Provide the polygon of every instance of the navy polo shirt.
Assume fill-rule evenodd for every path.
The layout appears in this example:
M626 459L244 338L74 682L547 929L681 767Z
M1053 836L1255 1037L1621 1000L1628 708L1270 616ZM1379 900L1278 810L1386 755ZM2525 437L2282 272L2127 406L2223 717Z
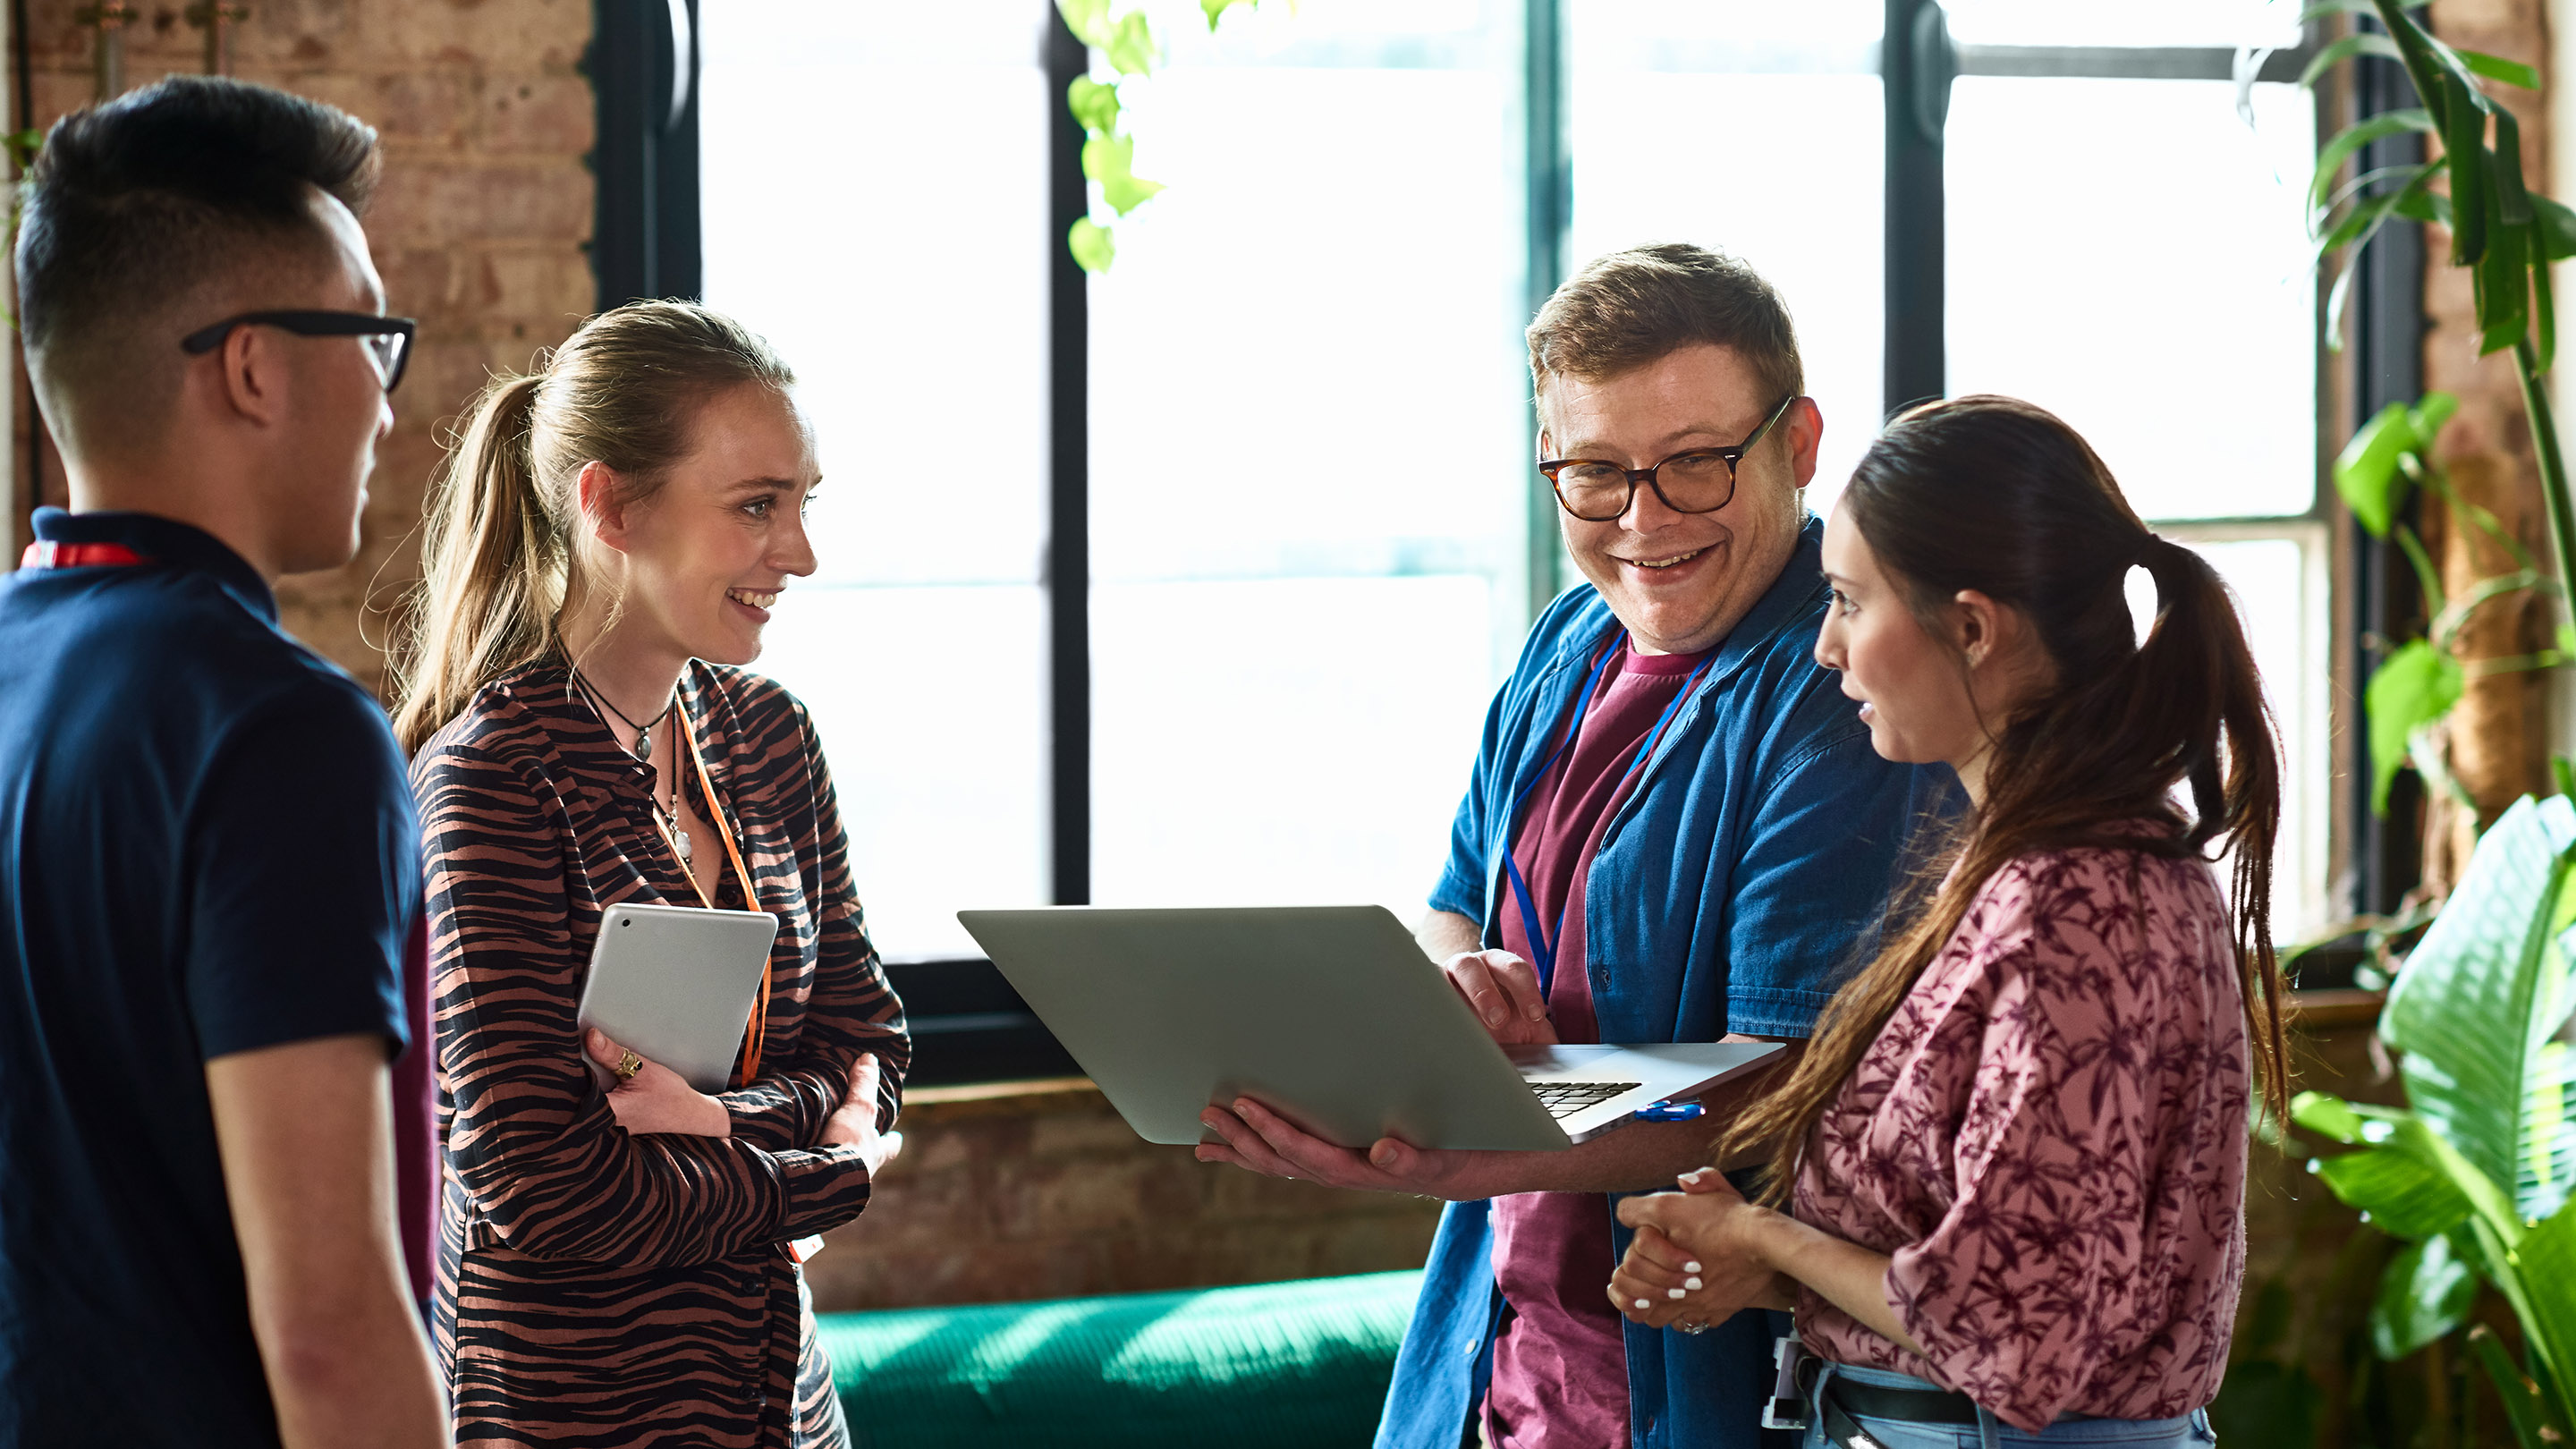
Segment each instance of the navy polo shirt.
M153 516L40 510L39 540L124 545L143 564L23 569L0 580L0 1449L67 1444L276 1446L277 1431L251 1323L203 1073L209 1058L324 1036L372 1032L398 1053L407 1033L398 984L403 943L421 908L417 827L401 761L378 703L346 675L280 631L270 589L246 562L204 531Z

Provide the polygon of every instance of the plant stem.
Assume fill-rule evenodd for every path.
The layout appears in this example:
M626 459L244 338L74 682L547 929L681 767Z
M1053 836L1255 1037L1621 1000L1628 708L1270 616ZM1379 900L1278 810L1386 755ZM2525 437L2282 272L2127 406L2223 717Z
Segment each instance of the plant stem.
M2566 470L2548 394L2540 378L2535 351L2527 329L2515 345L2516 369L2536 456L2556 570L2561 583L2576 589L2576 514L2571 513Z

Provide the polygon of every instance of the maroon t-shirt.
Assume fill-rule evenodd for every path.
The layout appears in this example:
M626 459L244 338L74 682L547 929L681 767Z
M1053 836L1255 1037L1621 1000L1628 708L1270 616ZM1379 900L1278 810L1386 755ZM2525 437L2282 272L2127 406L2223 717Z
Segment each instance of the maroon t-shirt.
M1492 1261L1498 1284L1512 1311L1495 1343L1492 1374L1483 1410L1486 1441L1496 1449L1596 1449L1629 1443L1629 1401L1621 1318L1605 1294L1614 1263L1608 1198L1594 1193L1528 1193L1494 1199ZM1584 1044L1599 1040L1584 944L1583 889L1604 828L1633 782L1629 770L1659 717L1706 655L1647 655L1623 646L1582 720L1572 748L1535 786L1512 849L1544 931L1561 931L1549 1002L1558 1040ZM1502 947L1535 962L1539 959L1514 898L1502 906Z

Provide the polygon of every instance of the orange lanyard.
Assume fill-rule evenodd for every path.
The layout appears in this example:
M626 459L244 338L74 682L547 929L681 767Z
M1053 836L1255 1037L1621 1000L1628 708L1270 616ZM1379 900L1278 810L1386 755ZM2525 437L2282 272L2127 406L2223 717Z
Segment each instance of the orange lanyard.
M684 705L675 699L674 706L712 818L710 823L716 828L743 889L747 906L759 910L754 884L712 782ZM765 958L760 988L747 1025L740 1072L734 1086L747 1086L758 1076L772 987L772 962ZM671 825L655 811L654 822L705 908L716 909L715 902L692 870ZM680 801L675 781L675 807Z

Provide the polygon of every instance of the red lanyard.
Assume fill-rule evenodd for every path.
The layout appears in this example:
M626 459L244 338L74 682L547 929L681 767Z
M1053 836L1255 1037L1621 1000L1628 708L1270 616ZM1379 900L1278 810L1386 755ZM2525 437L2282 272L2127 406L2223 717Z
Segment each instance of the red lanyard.
M71 543L49 540L38 540L28 545L21 557L20 568L30 569L141 565L149 561L144 556L123 545L114 543Z

